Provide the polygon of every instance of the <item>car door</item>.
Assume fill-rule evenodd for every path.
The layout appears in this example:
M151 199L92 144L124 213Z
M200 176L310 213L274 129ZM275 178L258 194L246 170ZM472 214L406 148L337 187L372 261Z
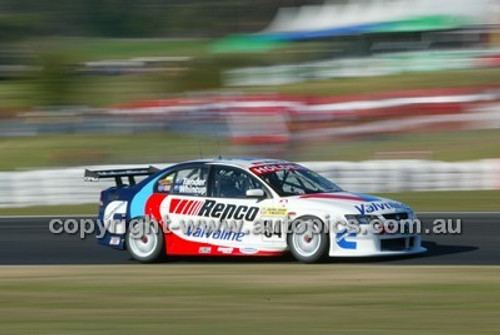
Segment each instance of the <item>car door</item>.
M236 167L215 164L212 168L210 189L207 201L210 206L200 212L200 216L214 218L222 222L216 234L207 234L207 242L212 245L225 247L225 249L217 248L227 254L257 254L276 249L274 243L284 239L278 230L275 234L263 229L263 219L270 219L270 213L279 206L269 190L263 183L246 171ZM246 191L260 189L264 191L263 197L248 197ZM279 213L284 214L284 210Z
M167 218L168 224L168 229L166 235L166 243L167 253L172 254L200 254L207 253L206 243L207 239L205 234L197 228L198 222L198 214L205 203L208 191L208 180L210 167L204 164L193 164L173 170L161 177L156 184L156 192L165 194L166 198L161 205L161 210L162 218Z

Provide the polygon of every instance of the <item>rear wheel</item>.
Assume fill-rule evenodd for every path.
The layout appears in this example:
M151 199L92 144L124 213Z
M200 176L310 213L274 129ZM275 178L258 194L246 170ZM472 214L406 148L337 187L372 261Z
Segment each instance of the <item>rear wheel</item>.
M325 231L323 222L319 219L315 217L303 217L295 220L292 224L292 228L287 237L288 246L292 254L298 261L306 263L314 263L325 259L328 254L328 246L329 244L327 231Z
M128 252L134 259L143 263L150 263L158 261L164 258L165 254L164 241L164 234L159 224L153 221L144 219L134 219L129 224L126 236L126 244Z

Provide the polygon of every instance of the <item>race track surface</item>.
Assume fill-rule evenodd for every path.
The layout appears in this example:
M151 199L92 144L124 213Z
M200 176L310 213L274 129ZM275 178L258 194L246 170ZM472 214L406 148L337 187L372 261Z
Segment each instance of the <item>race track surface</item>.
M68 264L132 264L137 263L130 259L127 252L119 251L99 246L92 235L83 240L76 236L67 234L55 235L49 231L48 223L53 217L0 217L0 265L45 265ZM441 218L462 219L462 233L453 235L423 235L424 246L430 250L425 254L411 257L365 259L331 259L331 263L425 265L500 265L500 213L428 213L418 215L424 223L424 227L430 227L434 219ZM225 257L221 258L181 257L170 260L176 263L201 264L206 264L240 262L264 263L273 262L279 263L286 262L296 262L289 256L278 258L265 258L245 257L231 258Z

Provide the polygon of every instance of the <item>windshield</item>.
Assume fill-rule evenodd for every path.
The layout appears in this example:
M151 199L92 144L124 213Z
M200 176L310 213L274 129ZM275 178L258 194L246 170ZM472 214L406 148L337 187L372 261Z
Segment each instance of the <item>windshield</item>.
M250 169L281 196L288 196L332 192L339 192L343 190L340 187L315 172L296 164L287 163L285 164L273 164L258 166Z

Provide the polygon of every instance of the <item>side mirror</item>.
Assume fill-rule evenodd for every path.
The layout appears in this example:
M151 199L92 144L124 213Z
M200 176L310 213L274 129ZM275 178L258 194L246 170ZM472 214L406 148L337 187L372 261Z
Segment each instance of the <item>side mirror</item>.
M265 194L264 190L260 189L250 189L246 191L246 197L249 198L262 198L266 195Z

